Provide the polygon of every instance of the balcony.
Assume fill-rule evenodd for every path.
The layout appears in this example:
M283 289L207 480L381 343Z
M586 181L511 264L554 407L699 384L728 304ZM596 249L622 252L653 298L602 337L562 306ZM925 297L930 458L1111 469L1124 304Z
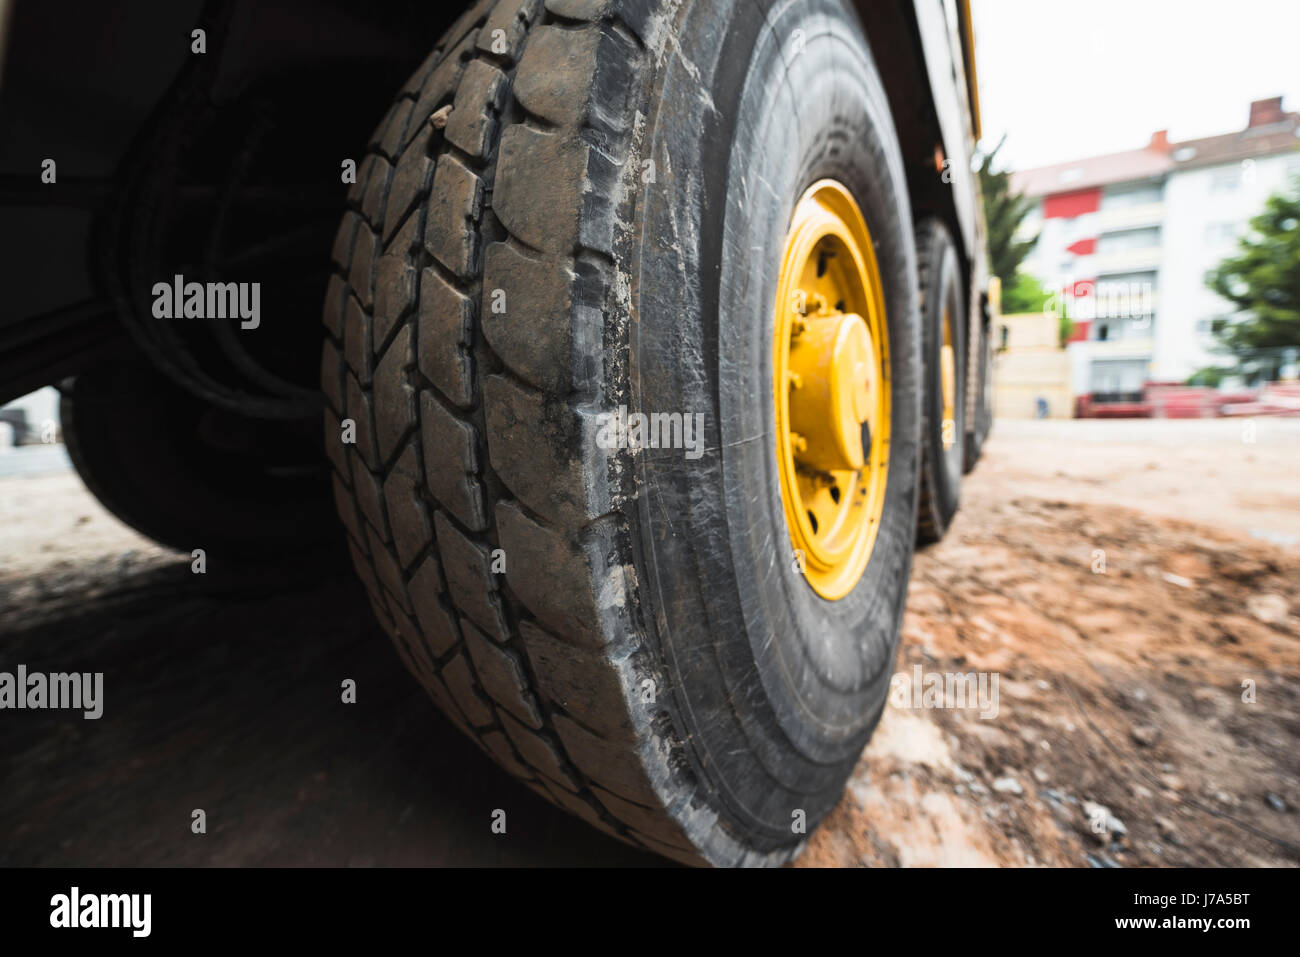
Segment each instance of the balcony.
M1109 273L1123 273L1156 270L1160 265L1162 252L1160 245L1109 252L1097 252L1090 261L1090 268L1094 274L1099 276Z
M1157 202L1131 206L1103 207L1096 215L1096 227L1098 234L1127 229L1162 225L1164 217L1164 202Z

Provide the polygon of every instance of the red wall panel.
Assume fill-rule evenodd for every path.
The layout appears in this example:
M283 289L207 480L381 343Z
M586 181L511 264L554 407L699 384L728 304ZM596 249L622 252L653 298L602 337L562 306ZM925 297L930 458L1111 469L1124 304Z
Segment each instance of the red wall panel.
M1102 192L1101 187L1056 194L1045 196L1043 210L1044 218L1071 218L1097 211L1100 207Z

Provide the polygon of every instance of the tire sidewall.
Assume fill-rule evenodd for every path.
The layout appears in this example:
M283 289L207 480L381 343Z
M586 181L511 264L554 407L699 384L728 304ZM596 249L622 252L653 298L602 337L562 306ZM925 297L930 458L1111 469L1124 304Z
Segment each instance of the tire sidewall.
M658 80L658 107L647 119L644 155L666 174L641 197L638 241L631 250L630 407L645 412L704 412L704 454L695 461L672 449L643 450L634 469L639 520L633 534L648 617L673 688L675 722L691 763L716 799L723 820L760 851L792 843L791 812L804 811L809 829L832 807L883 707L895 656L915 533L920 427L920 347L916 300L916 263L904 176L887 102L856 16L837 0L774 4L761 19L746 3L695 4L674 31L679 43ZM892 381L891 442L885 511L868 569L852 594L830 603L812 592L795 562L782 508L773 435L772 352L776 271L794 203L807 186L826 176L842 181L857 198L874 240L886 299Z
M967 317L963 303L961 267L956 248L947 230L936 222L929 234L931 249L926 252L933 266L927 278L929 286L924 292L921 318L925 377L923 444L941 526L946 527L958 508L969 433L965 430L967 387ZM950 312L953 337L955 386L952 446L945 450L943 442L942 351L942 327L945 308Z

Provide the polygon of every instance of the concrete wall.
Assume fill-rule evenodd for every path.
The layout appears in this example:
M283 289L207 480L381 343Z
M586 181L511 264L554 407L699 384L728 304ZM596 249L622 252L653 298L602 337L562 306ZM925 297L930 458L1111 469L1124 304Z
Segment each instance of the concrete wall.
M1000 418L1038 418L1037 401L1040 397L1048 403L1048 418L1069 418L1073 415L1068 354L1058 344L1058 323L1055 315L1025 314L995 317L994 326L994 369L994 415ZM999 351L1002 327L1007 329L1007 348Z

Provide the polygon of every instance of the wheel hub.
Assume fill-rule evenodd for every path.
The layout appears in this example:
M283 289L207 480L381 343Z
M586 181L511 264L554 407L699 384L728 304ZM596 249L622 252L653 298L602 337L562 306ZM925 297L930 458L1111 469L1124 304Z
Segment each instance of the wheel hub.
M842 598L853 589L868 564L883 510L889 436L888 338L882 289L871 239L860 210L844 186L828 179L811 186L796 206L784 248L778 291L774 356L778 464L785 517L798 563L814 590L828 600Z

